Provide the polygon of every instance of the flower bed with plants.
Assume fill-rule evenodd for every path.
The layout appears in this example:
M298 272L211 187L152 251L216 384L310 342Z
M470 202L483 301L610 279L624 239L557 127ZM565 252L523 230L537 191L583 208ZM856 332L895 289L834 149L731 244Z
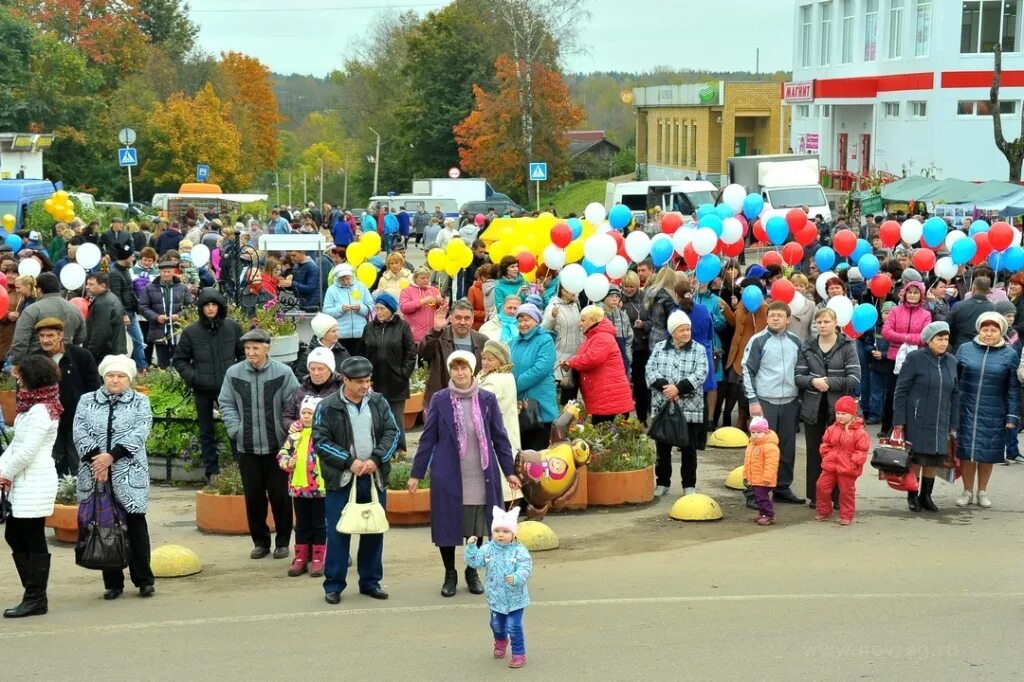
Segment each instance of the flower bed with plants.
M413 372L409 381L410 396L406 401L404 409L404 425L406 429L410 429L414 427L422 414L424 407L424 396L425 386L429 373L429 367L425 364L420 364Z
M654 452L644 425L631 416L627 419L617 418L611 422L594 424L587 420L577 425L572 434L574 438L582 438L590 445L592 454L588 469L588 504L595 506L612 506L643 503L653 501L654 485L653 467Z
M69 474L60 478L56 495L53 514L47 518L45 523L46 527L53 528L55 532L55 537L58 541L73 543L77 542L78 536L77 518L78 514L77 477Z
M418 489L415 493L409 493L406 487L411 473L412 462L408 459L397 459L392 461L387 487L386 513L390 524L403 526L424 525L430 523L430 509L429 474L420 481Z

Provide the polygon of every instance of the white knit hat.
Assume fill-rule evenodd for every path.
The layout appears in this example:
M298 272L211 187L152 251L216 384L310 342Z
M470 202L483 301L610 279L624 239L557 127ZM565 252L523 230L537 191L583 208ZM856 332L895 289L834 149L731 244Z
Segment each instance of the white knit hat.
M303 410L309 409L315 411L322 399L322 398L311 395L306 395L303 399L300 405L300 415Z
M667 322L667 330L671 335L677 327L684 325L691 326L691 321L688 315L681 310L676 310L669 315Z
M336 370L336 360L332 351L323 347L318 347L311 350L308 354L306 362L307 371L312 363L319 363L329 368L333 374Z
M125 374L129 377L129 381L134 382L137 374L137 370L135 362L125 354L119 355L107 355L101 362L98 369L100 376L104 376L109 372L121 372Z
M504 529L516 534L518 529L518 518L520 510L518 506L507 512L498 506L493 506L492 511L492 517L491 530Z
M451 353L447 358L446 365L449 369L454 361L461 360L467 363L471 369L471 373L475 373L477 363L474 354L463 350L458 350Z
M310 323L313 334L319 339L326 335L332 327L338 324L337 319L330 315L323 313L317 313L312 319Z

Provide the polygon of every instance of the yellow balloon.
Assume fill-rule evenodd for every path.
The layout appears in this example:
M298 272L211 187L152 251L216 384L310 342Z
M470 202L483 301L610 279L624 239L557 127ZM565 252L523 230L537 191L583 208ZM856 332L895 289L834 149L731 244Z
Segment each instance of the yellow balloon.
M356 270L356 278L367 287L369 287L373 285L377 278L377 270L374 265L368 262L363 262Z
M584 251L582 239L573 240L566 248L565 251L566 263L572 263L579 262L584 257Z
M548 212L544 212L537 217L534 222L538 230L546 232L550 232L550 229L556 224L557 220L554 215Z
M364 232L359 241L366 250L366 253L371 255L376 254L381 250L382 241L380 235L375 232Z
M455 277L461 269L458 265L459 264L449 261L445 269L446 273L451 277Z
M460 268L467 268L472 262L474 257L472 251L467 247L459 252L456 257L456 262Z
M353 242L346 248L346 259L349 264L353 266L357 266L363 263L367 259L367 255L365 252L365 247L359 242Z
M536 272L536 268L533 270L525 273L521 273L526 281L529 283L533 283L535 280L537 275Z
M67 201L69 195L66 191L62 190L57 190L53 196L57 199L61 201Z
M491 244L488 250L489 256L492 262L496 264L500 263L501 259L507 254L507 245L499 241Z
M73 210L69 210L60 215L60 220L66 223L70 223L75 218L75 214Z
M504 225L500 230L498 234L500 240L508 242L512 241L515 237L516 232L515 228L511 225Z
M55 204L53 198L47 198L43 203L44 210L48 213L53 213L53 208Z
M16 219L14 215L8 213L3 216L2 220L2 224L5 230L9 232L13 230L16 223Z
M436 271L444 271L447 265L448 258L440 248L432 248L427 254L427 263L430 268Z
M402 279L399 283L400 290L403 290L409 286L410 286L410 282L406 279Z
M450 259L457 257L465 246L461 239L452 239L447 245L445 251L446 256Z

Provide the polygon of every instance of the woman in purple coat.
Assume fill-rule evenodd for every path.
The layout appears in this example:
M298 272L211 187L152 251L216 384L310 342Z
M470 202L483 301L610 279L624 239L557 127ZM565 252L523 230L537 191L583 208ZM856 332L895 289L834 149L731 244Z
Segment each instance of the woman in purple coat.
M514 471L513 456L496 396L480 387L474 376L476 361L472 353L459 350L448 355L447 362L451 379L447 388L435 393L431 399L426 421L414 459L408 486L409 492L415 492L429 465L431 476L430 492L432 540L439 549L446 570L441 596L450 597L456 593L455 547L462 545L465 538L489 536L492 506L503 507L500 471ZM482 594L484 590L476 570L466 567L465 574L467 586L472 594ZM506 478L514 491L521 485L518 477L511 475Z

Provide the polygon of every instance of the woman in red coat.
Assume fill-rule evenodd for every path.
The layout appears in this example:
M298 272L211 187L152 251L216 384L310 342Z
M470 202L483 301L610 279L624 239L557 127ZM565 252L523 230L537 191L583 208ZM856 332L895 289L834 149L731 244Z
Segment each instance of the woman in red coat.
M580 312L580 323L584 339L575 356L562 364L563 368L579 371L580 387L587 412L595 423L611 421L618 415L627 416L634 408L631 386L625 372L625 366L616 337L615 328L609 320L605 319L603 310L597 306L589 305Z

